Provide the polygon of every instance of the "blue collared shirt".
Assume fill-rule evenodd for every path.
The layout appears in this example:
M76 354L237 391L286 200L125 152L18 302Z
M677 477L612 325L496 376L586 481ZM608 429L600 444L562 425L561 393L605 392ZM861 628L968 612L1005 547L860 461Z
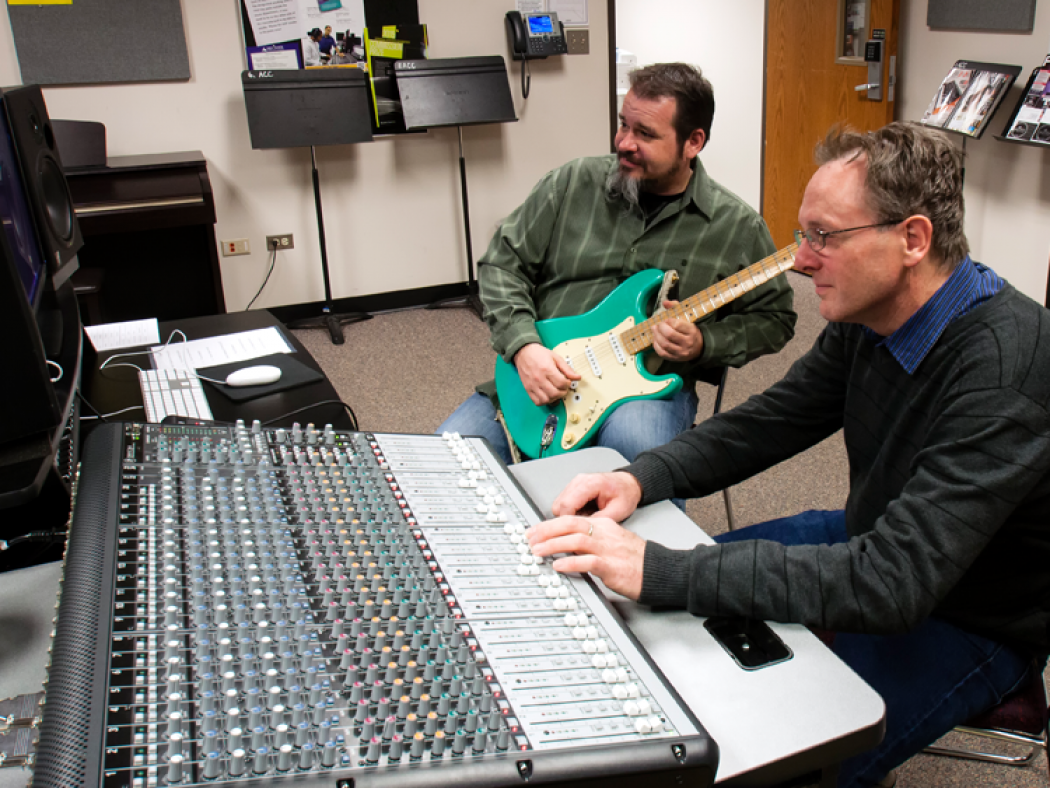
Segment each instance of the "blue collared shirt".
M879 340L879 346L885 347L909 374L913 374L951 322L959 318L1000 291L1005 281L991 269L974 261L968 255L953 271L949 278L924 305L911 316L901 327L885 338L870 329L865 328L867 335L874 340Z

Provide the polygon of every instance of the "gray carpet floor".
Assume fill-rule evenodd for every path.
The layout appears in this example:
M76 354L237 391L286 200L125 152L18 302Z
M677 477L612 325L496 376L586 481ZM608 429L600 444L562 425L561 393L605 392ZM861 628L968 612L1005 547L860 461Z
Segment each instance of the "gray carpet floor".
M306 330L296 332L333 383L343 400L354 409L362 429L377 432L432 433L462 400L471 394L475 385L492 377L494 355L489 346L487 327L466 309L425 310L418 309L378 314L370 321L345 326L345 345L332 345L325 331ZM732 489L732 504L737 527L814 508L842 508L848 488L847 464L841 435L835 435L804 453ZM1045 753L1038 756L1030 767L1020 768L924 755L914 757L900 769L898 788L968 786L1043 788L1049 784ZM729 374L723 409L734 406L779 379L789 366L810 347L824 325L810 279L789 271L799 318L794 339L778 355L765 357ZM721 533L728 525L721 495L687 502L687 514L710 534ZM699 414L711 413L715 389L702 386ZM971 746L972 738L952 733L945 740ZM1001 745L992 744L992 751L1001 751Z

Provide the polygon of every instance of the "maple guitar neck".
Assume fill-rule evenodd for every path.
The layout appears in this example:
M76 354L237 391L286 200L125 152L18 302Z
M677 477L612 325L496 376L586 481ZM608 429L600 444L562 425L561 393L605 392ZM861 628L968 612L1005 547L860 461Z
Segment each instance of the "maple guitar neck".
M761 285L775 278L793 267L799 244L792 244L686 299L673 308L664 311L626 330L619 335L620 342L629 353L636 354L649 348L653 345L652 329L658 324L668 319L677 318L694 322Z

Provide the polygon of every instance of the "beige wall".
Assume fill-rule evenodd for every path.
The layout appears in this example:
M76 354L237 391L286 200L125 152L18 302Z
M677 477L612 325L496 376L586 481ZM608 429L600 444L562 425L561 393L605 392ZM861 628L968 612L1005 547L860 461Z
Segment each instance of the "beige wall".
M762 123L765 5L763 0L616 0L616 45L637 55L639 67L657 62L682 61L699 66L715 88L716 109L710 142L700 156L710 175L758 210L760 206Z
M1034 30L1029 34L929 30L926 24L927 0L902 0L897 112L899 120L918 120L952 63L961 59L1022 65L1023 75L980 141L967 140L968 167L966 172L967 232L975 258L991 266L1021 290L1042 303L1045 297L1050 246L1050 151L996 141L1031 69L1042 63L1050 48L1050 3L1037 3ZM617 45L638 51L640 63L664 59L685 59L698 63L710 74L716 90L717 107L712 146L701 156L718 179L755 205L761 182L761 76L754 73L762 68L764 3L750 0L729 4L698 0L617 0Z
M919 119L954 61L962 59L1019 65L1023 73L980 140L966 140L967 163L965 189L967 213L966 229L974 258L993 268L1023 292L1042 303L1045 297L1050 246L1050 150L1007 143L994 139L1002 130L1032 69L1041 64L1050 49L1050 3L1037 3L1034 29L1031 34L931 30L926 26L927 0L903 0L901 25L899 118Z
M188 82L45 89L51 116L104 121L112 155L198 149L206 154L216 195L219 238L250 237L253 255L222 259L228 308L242 308L263 280L267 259L262 247L266 233L294 232L297 248L282 255L260 306L321 300L322 293L307 150L253 151L249 142L239 78L243 62L236 0L186 0L184 10L193 78ZM318 149L335 297L345 297L462 281L467 277L459 199L456 131L444 130L410 138L382 139L371 144ZM607 150L607 49L606 0L590 0L591 55L554 58L534 64L531 99L520 99L517 64L509 66L519 123L465 129L475 258L480 255L498 221L518 204L542 173L573 157ZM692 0L659 0L668 6L654 22L654 31L670 37L663 46L653 42L651 59L683 58L700 63L714 79L719 102L712 144L704 156L716 176L752 203L759 191L761 101L740 101L759 90L754 72L760 57L757 3L747 0L733 13ZM1050 151L998 142L991 135L1000 131L1020 89L1016 87L982 140L967 142L967 229L976 258L992 266L1023 291L1042 302L1045 293L1050 240ZM930 31L925 24L927 0L903 0L898 114L901 119L918 119L952 62L961 58L1020 64L1024 79L1050 50L1050 5L1038 3L1033 34ZM419 0L421 17L430 25L433 57L500 53L508 58L502 18L508 4L484 0ZM641 27L647 0L617 0L623 39L646 51L651 39ZM0 14L0 85L18 84L20 79L6 14ZM702 47L690 48L687 33L715 37ZM743 51L748 67L727 67Z
M227 306L231 312L243 308L262 282L268 264L264 235L294 232L296 249L280 254L276 270L257 306L320 301L323 296L308 149L254 151L250 144L239 78L244 65L237 0L184 0L183 9L192 78L187 82L58 87L44 89L51 117L100 121L106 124L110 156L200 149L207 158L216 201L219 239L249 237L253 254L221 259ZM404 138L384 138L368 144L317 149L334 298L339 298L465 281L467 276L459 192L457 134L453 128ZM530 99L520 99L519 66L510 62L503 19L511 4L484 0L419 0L420 18L429 25L431 58L500 54L507 58L518 123L463 129L475 259L481 255L498 222L520 202L543 173L569 159L608 151L608 24L605 0L589 0L591 55L558 57L533 64ZM7 13L0 14L0 85L21 83Z

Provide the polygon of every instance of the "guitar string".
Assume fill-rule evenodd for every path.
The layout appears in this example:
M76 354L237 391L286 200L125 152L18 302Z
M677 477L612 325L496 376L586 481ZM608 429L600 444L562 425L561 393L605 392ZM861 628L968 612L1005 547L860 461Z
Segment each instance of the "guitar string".
M788 270L790 266L778 268L789 256L792 263L794 257L785 253L783 260L778 253L692 297L675 307L623 331L616 335L625 356L636 355L652 346L651 331L657 324L673 317L694 322ZM610 342L593 347L591 355L597 363L612 358L619 364L619 355ZM586 352L569 358L575 369L581 363L590 368L591 364ZM633 352L628 347L634 339L647 339L647 346ZM766 264L770 259L777 264L777 270L771 274ZM699 298L709 290L714 290L716 294L706 298ZM695 314L697 309L702 309L706 305L711 306L700 315ZM742 277L746 272L751 282L750 288ZM724 290L719 287L733 279L737 281L726 285ZM692 312L695 316L691 321L687 314ZM715 298L721 298L721 303L715 304ZM756 276L763 277L762 281L756 281ZM631 338L624 339L627 334L633 334ZM685 306L694 301L695 305ZM742 287L740 292L733 291ZM751 267L756 269L752 274Z
M693 322L782 274L792 267L798 244L793 244L687 299L677 307L650 318L616 335L625 356L634 356L652 346L651 329L657 324L673 317L689 320L687 313L694 312L706 302L714 308L696 317ZM610 343L603 343L592 349L592 355L597 363L613 358L619 364L619 356ZM577 370L590 371L591 363L585 351L569 358L569 363ZM625 340L624 336L630 332L640 339L649 335L646 347L634 352L628 349L629 339ZM736 294L732 293L734 284L726 285L726 293L719 289L720 285L735 279L737 288L746 284L742 276L746 272L753 285ZM700 297L710 290L715 290L715 295L705 298ZM755 282L755 274L766 277L762 282ZM684 309L682 305L696 300L697 304ZM722 299L721 304L715 305L716 296ZM775 271L770 274L770 267L775 267ZM784 267L779 267L786 262L791 263ZM725 295L731 296L727 301Z

